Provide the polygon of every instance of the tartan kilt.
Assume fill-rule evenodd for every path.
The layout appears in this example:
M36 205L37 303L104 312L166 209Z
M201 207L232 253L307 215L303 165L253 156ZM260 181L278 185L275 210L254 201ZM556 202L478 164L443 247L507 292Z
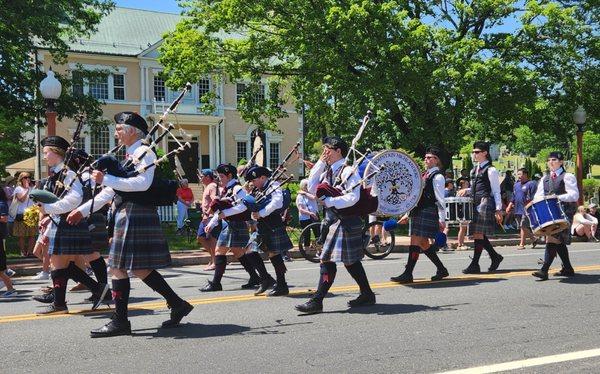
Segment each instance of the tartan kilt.
M495 216L495 209L494 198L484 197L478 205L476 204L473 210L473 219L470 224L469 229L470 234L481 233L485 235L493 235L495 232L495 228L497 224Z
M339 219L330 226L328 235L324 243L323 250L321 254L321 260L326 261L341 262L345 265L350 265L359 261L364 257L364 252L363 221L357 216L347 216Z
M293 245L284 226L276 227L271 229L263 223L259 221L257 226L258 228L259 239L262 243L261 249L264 251L276 253L283 255L287 251L293 248ZM254 246L252 251L258 251L258 246Z
M64 217L53 218L58 224L51 223L47 235L49 242L48 251L49 255L86 255L92 253L90 234L87 220L82 220L78 225L69 225Z
M200 238L204 238L209 239L206 234L205 229L207 225L201 221L198 228L197 233L197 237ZM210 237L213 238L218 238L220 234L222 229L222 225L220 221L210 232Z
M89 224L95 227L90 231L91 237L91 246L93 250L99 252L107 250L109 248L108 239L108 235L106 218L103 214L99 213L94 213L88 220Z
M410 216L411 227L410 234L412 236L416 236L435 239L437 234L440 233L438 212L437 207L426 207L417 211L413 211Z
M249 230L247 225L245 221L232 221L226 221L221 232L218 237L217 243L217 247L232 248L239 247L243 248L246 247L249 241Z
M167 242L164 236L159 220L156 207L137 204L126 201L115 211L115 227L109 257L109 266L112 268L128 270L153 269L163 268L171 265L171 258Z

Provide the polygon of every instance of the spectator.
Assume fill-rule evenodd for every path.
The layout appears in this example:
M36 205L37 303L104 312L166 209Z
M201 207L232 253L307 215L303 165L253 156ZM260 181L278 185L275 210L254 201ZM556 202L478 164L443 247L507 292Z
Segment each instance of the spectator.
M301 179L299 187L300 187L296 199L296 204L299 214L299 222L302 229L314 222L319 222L318 205L315 196L310 194L307 189L308 181L307 179ZM313 229L313 233L316 239L320 236L320 227L316 224ZM303 245L307 247L310 245L310 236L306 234Z
M211 169L202 169L199 174L200 180L204 187L201 204L202 210L202 219L197 232L197 238L198 242L210 255L210 262L204 269L205 271L214 270L215 250L216 242L217 238L220 233L221 225L217 225L208 235L205 231L205 228L212 216L210 209L211 202L218 197L219 193L218 186L215 180L215 175Z
M599 240L595 237L595 233L597 229L598 222L595 217L594 217L589 214L587 214L584 206L579 206L575 215L574 214L571 230L572 235L575 235L581 237L586 237L589 241L593 241L598 242Z
M520 242L517 249L521 250L525 249L526 236L529 236L532 240L532 248L534 248L538 242L538 240L531 231L529 220L525 212L526 205L532 200L537 188L537 183L529 180L528 171L526 168L522 168L517 171L517 177L518 179L514 185L513 193L513 197L506 209L506 213L514 212L516 222L520 229Z
M456 196L456 193L454 185L454 181L451 179L446 179L445 184L445 191L444 189L445 198L452 197Z
M501 194L503 205L506 209L513 198L513 192L515 180L510 169L505 172L505 176L500 186ZM512 211L506 210L508 213L505 215L503 225L505 230L513 229L517 228L513 224L515 219L514 215Z
M192 190L189 188L187 179L182 179L180 183L180 187L177 189L176 193L178 201L177 202L177 209L178 213L177 222L177 233L181 233L185 221L188 217L188 208L192 205L194 198Z
M452 169L447 169L445 172L445 179L454 179L454 173Z
M588 206L589 212L589 214L593 216L598 221L600 221L600 212L598 209L598 208L597 204L593 203Z
M467 232L469 226L469 222L464 222L459 224L458 241L457 250L469 250L470 248L464 243ZM459 188L455 195L459 196L470 196L470 179L462 179L459 183Z
M470 182L470 178L469 171L468 169L461 169L460 173L460 177L456 180L456 187L460 189L461 183L464 179L465 180L468 182Z
M25 172L21 172L17 180L17 186L14 191L13 199L11 204L19 204L14 219L12 236L18 237L18 245L22 256L25 257L33 256L32 252L34 244L34 237L36 234L36 228L27 226L23 220L23 214L26 208L34 204L29 198L29 194L31 190L30 183L31 177L29 173ZM27 244L25 243L27 238Z
M1 290L4 286L8 290L0 294L0 299L14 298L17 294L17 293L12 284L12 282L9 276L4 273L7 269L6 255L4 247L4 240L7 235L8 207L6 200L6 194L4 189L0 189L0 281L4 282L0 286Z

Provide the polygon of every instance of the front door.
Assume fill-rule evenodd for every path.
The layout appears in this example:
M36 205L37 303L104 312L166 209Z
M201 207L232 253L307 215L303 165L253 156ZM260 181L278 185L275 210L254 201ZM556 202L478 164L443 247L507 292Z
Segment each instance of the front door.
M177 156L181 164L183 171L182 177L186 178L190 183L199 183L197 172L199 165L199 158L198 154L199 149L198 138L193 136L192 139L188 141L190 143L191 147L183 152L179 153ZM169 152L177 148L178 144L174 141L168 141L168 150ZM172 168L175 169L176 167L175 161L172 156L169 161Z

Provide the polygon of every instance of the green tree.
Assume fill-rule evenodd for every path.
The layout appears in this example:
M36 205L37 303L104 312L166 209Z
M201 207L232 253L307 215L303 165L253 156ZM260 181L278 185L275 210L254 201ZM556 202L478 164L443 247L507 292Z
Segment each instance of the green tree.
M595 99L598 92L597 41L594 36L598 29L592 0L529 1L505 0L468 1L326 0L197 0L182 2L187 17L166 38L161 48L161 60L173 88L212 72L223 72L232 82L244 78L256 82L266 74L269 82L269 97L242 110L247 121L263 127L272 126L279 114L277 101L289 94L299 108L305 106L308 131L307 144L314 144L323 134L337 134L350 138L356 133L360 119L369 107L377 115L363 141L372 148L407 148L422 154L429 144L440 145L452 154L459 150L466 137L497 140L509 139L514 128L527 123L534 131L547 130L560 139L572 133L570 114L577 104L584 104L597 128L598 110ZM518 24L514 31L508 32L499 27L508 20Z
M600 164L600 134L591 132L585 132L583 136L582 143L582 151L584 171L584 175L587 173L591 165L596 165ZM576 141L573 141L571 150L573 157L573 161L575 161L577 146Z

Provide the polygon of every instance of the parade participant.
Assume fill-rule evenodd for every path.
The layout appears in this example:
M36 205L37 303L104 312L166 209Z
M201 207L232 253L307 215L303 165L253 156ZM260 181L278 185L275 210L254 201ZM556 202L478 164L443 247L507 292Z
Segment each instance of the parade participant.
M323 300L334 281L337 271L336 262L342 262L349 273L360 287L360 295L355 299L348 302L349 307L367 306L375 304L376 300L361 262L364 252L363 223L359 215L348 215L340 218L331 225L321 253L320 276L317 292L306 303L296 306L296 310L309 314L322 312L323 306ZM337 197L328 197L317 201L331 212L335 209L351 207L359 201L360 196L359 175L349 167L345 167L345 157L348 152L348 144L339 137L326 137L323 143L323 152L319 160L311 170L309 177L308 191L312 194L316 194L317 184L324 182L334 186L335 177L340 173L343 182L340 187L345 189L355 185L352 190Z
M251 262L251 255L246 255L245 248L249 240L249 234L246 222L238 213L244 212L239 210L239 206L224 209L217 215L215 214L206 226L204 231L208 234L219 224L219 220L223 220L223 228L218 237L215 252L215 272L212 280L208 280L206 285L200 290L204 292L222 291L221 280L225 271L227 263L227 254L230 250L250 276L249 282L241 287L244 289L251 288L260 283L260 279L254 269L253 262ZM236 178L237 174L237 169L230 164L221 164L216 168L221 186L224 190L224 195L221 199L227 199L231 201L235 199L241 200L246 194L244 189Z
M220 233L221 227L219 224L209 233L205 233L205 228L212 217L210 209L210 203L217 198L219 192L214 173L211 169L202 169L199 173L200 180L204 187L201 204L202 214L202 219L198 227L197 236L198 243L210 254L210 263L203 269L206 271L215 269L214 260L215 262L215 251L216 241Z
M171 260L167 242L161 229L156 207L151 199L147 199L147 204L143 203L148 196L145 192L150 188L154 177L154 168L150 168L144 172L132 177L117 177L98 170L93 171L91 177L96 184L104 186L103 190L92 200L73 211L68 218L69 222L75 224L90 214L91 207L96 212L115 198L114 223L114 230L110 248L109 263L112 279L112 294L115 305L115 313L109 322L100 328L91 331L91 337L105 337L131 334L131 325L128 319L128 305L131 286L128 273L130 271L152 289L164 297L171 311L169 320L163 322L162 327L172 327L178 325L182 318L189 314L194 307L178 296L156 269L170 266ZM121 145L126 146L127 157L139 161L139 166L129 162L129 170L156 162L156 155L147 146L142 144L142 138L148 131L147 123L141 116L132 112L122 112L115 115L116 129L115 136Z
M544 175L538 184L534 200L540 200L549 195L555 195L560 202L567 219L571 222L576 209L576 203L579 197L576 178L572 173L567 173L563 166L564 156L562 152L555 151L550 153L547 160L547 164L550 171L548 174ZM564 230L552 235L546 236L546 244L544 262L541 269L531 274L542 280L548 280L548 271L557 253L562 261L562 269L553 275L562 276L573 276L575 272L570 262L567 245L571 242L570 227L566 227Z
M411 225L409 255L405 270L401 275L391 278L391 281L399 283L413 283L413 271L421 251L433 262L437 269L436 273L430 280L440 280L450 275L437 255L437 246L430 243L430 239L435 239L438 234L446 229L445 221L446 215L445 209L444 190L445 179L440 170L442 166L441 158L442 152L438 147L429 147L424 157L424 162L427 169L423 175L424 185L423 192L417 205L410 213L405 215L399 220L399 224L407 224L410 218Z
M474 252L472 261L468 267L462 271L466 274L475 274L480 273L479 259L484 248L487 251L492 261L488 271L496 271L504 257L497 253L490 242L487 236L494 233L496 224L501 224L502 220L502 204L498 171L492 166L491 157L489 153L489 143L481 141L474 142L472 153L477 164L473 169L471 173L471 193L474 203L473 221L470 224L470 231L474 239Z
M506 209L506 214L514 210L515 219L519 226L520 230L520 242L517 249L521 250L525 249L526 236L529 236L532 240L532 249L538 244L538 239L533 234L531 230L529 220L525 212L525 206L532 200L536 190L536 183L529 180L528 171L526 168L522 168L517 171L517 180L514 185L514 189L511 202L508 205Z
M258 242L262 244L260 248L267 253L276 273L276 283L273 288L268 294L268 296L281 296L289 294L289 291L285 276L287 269L284 263L283 255L293 247L285 228L280 211L283 207L283 195L279 182L270 180L271 172L266 167L258 166L252 166L246 173L245 180L250 181L257 191L263 192L269 189L270 193L270 200L265 207L256 212L252 212L252 218L257 221L257 228L259 237ZM260 294L264 292L268 289L271 277L263 267L256 267L259 272L261 280L261 285L255 294Z
M61 314L68 313L66 301L67 281L71 279L83 284L94 294L97 301L93 307L94 310L104 298L108 290L108 285L104 283L98 283L91 278L81 269L74 264L80 255L87 255L92 252L87 220L83 220L72 226L66 220L67 214L77 207L81 203L83 196L82 184L77 178L73 170L64 167L64 160L69 144L64 138L57 136L48 136L41 141L44 159L51 169L46 188L55 192L61 198L55 203L38 203L41 212L44 216L40 222L45 240L48 244L48 251L52 268L51 275L53 284L52 303L45 309L36 314ZM65 186L72 186L64 193ZM43 297L37 301L47 302ZM62 181L61 176L67 171Z

